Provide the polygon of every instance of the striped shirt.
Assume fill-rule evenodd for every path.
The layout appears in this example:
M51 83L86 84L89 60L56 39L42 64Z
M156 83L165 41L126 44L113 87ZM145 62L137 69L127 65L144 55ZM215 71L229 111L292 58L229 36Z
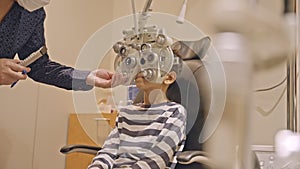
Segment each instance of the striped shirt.
M120 109L117 125L112 131L104 143L102 150L99 151L97 155L93 160L92 164L87 168L91 169L109 169L113 168L115 169L119 168L145 169L165 169L172 161L174 154L181 142L185 139L186 119L186 111L183 106L174 102L167 102L154 105L147 107L143 107L135 105L131 105Z

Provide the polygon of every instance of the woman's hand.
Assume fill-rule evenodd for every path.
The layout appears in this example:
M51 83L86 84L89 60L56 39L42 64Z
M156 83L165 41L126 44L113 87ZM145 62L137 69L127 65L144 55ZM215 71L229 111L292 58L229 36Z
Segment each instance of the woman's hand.
M2 58L4 59L0 59L0 85L10 85L14 82L18 80L25 80L27 77L27 75L25 74L20 73L24 70L27 72L30 72L30 68L29 67L25 67L19 64L20 62L20 60L10 59L6 59Z
M109 70L101 69L97 69L93 71L87 76L86 82L89 86L90 85L103 88L110 88L112 85L112 81L113 73L108 71Z

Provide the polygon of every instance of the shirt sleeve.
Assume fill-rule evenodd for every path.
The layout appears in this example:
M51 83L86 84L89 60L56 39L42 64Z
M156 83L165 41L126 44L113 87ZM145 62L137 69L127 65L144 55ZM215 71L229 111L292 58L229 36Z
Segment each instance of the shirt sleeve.
M59 63L50 60L47 53L30 65L31 70L28 74L29 77L38 82L44 83L69 90L89 90L93 88L92 86L86 84L86 78L91 71L85 71L77 70L71 67L63 65ZM23 29L29 29L23 32L31 33L30 37L24 46L18 51L19 58L23 60L27 57L32 53L36 51L40 48L45 45L44 26L44 21L46 15L44 9L40 9L30 14L24 14L21 19L28 22L32 22L32 25L28 25L28 27ZM33 19L25 15L34 15L38 16ZM39 17L39 20L35 19ZM30 27L33 30L29 30Z
M108 137L105 141L103 146L101 150L99 152L98 150L97 156L93 158L92 164L88 166L88 169L112 169L114 164L114 162L117 157L118 150L120 142L118 129L116 126L111 132Z
M176 109L166 122L163 129L162 130L156 141L156 143L149 151L149 153L146 153L145 157L140 160L133 165L132 164L132 169L165 169L170 163L176 150L178 149L178 145L183 141L185 137L186 123L186 113L185 108L181 107L177 109Z

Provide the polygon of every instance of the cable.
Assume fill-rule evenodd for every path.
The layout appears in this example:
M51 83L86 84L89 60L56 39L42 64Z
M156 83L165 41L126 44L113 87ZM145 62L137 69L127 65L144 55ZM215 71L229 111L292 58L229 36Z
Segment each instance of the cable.
M256 107L256 111L260 113L261 115L266 116L267 116L273 112L278 105L280 101L284 95L285 91L286 91L287 87L285 87L279 97L275 104L272 106L270 110L265 110L258 106Z
M284 94L287 89L286 85L279 97L275 104L272 106L270 110L265 110L258 106L256 107L256 111L260 113L261 115L266 116L267 116L273 112L278 105L280 101L284 95ZM285 77L283 81L282 81L278 84L274 86L264 89L255 90L255 92L262 92L274 89L277 87L278 87L284 83L286 81L287 77ZM300 74L297 74L297 80L299 76L298 75Z
M271 90L276 88L282 85L287 79L287 77L286 77L278 84L268 88L260 89L255 90L255 92L263 92Z

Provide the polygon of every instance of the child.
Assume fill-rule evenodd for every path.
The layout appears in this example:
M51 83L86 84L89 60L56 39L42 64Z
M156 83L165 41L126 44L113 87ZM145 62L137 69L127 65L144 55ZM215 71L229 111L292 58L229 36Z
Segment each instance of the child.
M88 169L139 169L164 169L169 166L173 159L174 153L185 138L186 120L186 112L183 106L168 99L166 95L168 88L175 85L176 75L175 71L172 71L164 76L162 83L154 83L147 81L141 74L138 74L135 80L135 84L139 89L144 91L144 103L139 105L131 105L121 108L119 112L117 125L112 131L106 140L103 147L94 159L91 165L89 165Z

